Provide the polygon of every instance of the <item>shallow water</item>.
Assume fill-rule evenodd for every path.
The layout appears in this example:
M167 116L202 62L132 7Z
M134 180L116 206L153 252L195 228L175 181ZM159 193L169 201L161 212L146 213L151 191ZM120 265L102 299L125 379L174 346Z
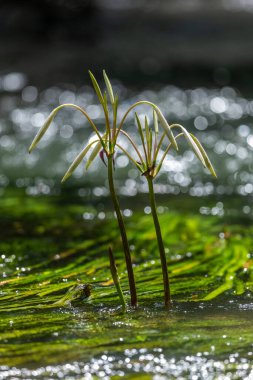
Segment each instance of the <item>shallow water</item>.
M251 200L244 198L210 199L163 197L158 198L159 212L167 253L173 299L172 311L164 311L161 272L151 220L146 202L142 197L131 203L131 210L124 207L127 226L133 258L140 306L135 310L129 307L126 313L122 314L120 304L110 276L107 253L108 245L112 243L124 293L129 303L128 287L125 267L115 221L108 205L88 205L75 192L59 196L28 197L24 191L7 190L0 203L1 219L0 264L1 268L0 293L0 379L91 379L95 378L192 379L253 379L253 334L252 327L253 307L252 294L253 290L252 251L253 230L251 213L242 212ZM85 299L66 303L66 293L79 284L91 284L91 296Z

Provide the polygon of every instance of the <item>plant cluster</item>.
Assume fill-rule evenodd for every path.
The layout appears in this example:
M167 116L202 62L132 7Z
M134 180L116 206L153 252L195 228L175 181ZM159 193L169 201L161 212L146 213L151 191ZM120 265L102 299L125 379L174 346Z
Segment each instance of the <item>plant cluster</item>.
M89 70L89 73L93 86L103 110L105 119L105 130L101 132L84 109L74 104L62 104L53 110L35 137L29 149L29 153L34 149L45 133L58 112L65 107L71 107L81 112L88 121L95 134L95 139L84 147L72 163L62 179L64 181L69 178L85 157L90 152L86 165L87 170L95 158L99 155L107 168L109 188L112 201L117 219L123 247L128 276L131 300L131 306L137 306L137 298L136 287L132 263L125 225L115 188L114 181L114 159L116 148L124 153L137 168L146 179L148 184L150 204L157 240L162 270L164 291L164 302L166 307L171 306L171 298L166 256L159 221L157 214L153 182L160 171L163 163L170 149L178 150L177 140L182 136L186 139L195 154L200 161L210 172L214 176L216 176L214 169L203 147L195 136L187 131L184 127L178 124L169 125L162 112L157 105L145 100L139 101L130 106L119 122L118 117L118 97L115 95L109 79L104 70L103 73L106 89L103 94L93 74ZM146 105L153 109L153 123L151 127L146 116L144 120L144 125L140 122L140 117L135 113L136 122L142 146L140 149L137 144L130 135L123 128L125 124L127 117L131 111L141 105ZM119 294L122 306L125 308L125 301L120 286L112 251L109 247L110 266L115 285ZM130 152L123 147L119 141L119 136L124 136L133 148ZM172 133L176 130L180 131L176 134ZM165 144L165 151L161 150ZM111 114L109 107L110 102Z

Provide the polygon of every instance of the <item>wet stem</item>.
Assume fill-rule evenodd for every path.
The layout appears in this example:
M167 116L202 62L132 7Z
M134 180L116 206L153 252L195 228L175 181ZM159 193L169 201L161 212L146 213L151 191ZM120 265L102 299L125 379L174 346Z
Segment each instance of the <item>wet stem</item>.
M125 300L120 283L120 282L119 278L115 261L112 249L110 246L108 252L109 254L110 268L113 280L115 286L122 306L122 311L125 312L126 310L126 305Z
M161 232L160 224L158 218L156 207L154 191L153 184L153 179L151 176L147 176L149 191L150 205L156 232L157 239L160 256L160 258L162 269L163 276L164 292L164 302L166 307L171 307L171 301L170 288L168 272L167 267L167 262L165 252L164 245Z
M132 306L137 306L137 298L135 282L130 252L129 246L127 238L125 226L122 214L119 205L118 199L115 190L114 185L113 174L114 170L113 159L113 155L109 153L108 158L108 174L109 186L110 192L114 207L121 235L122 242L124 251L126 264L127 268L129 284L130 289L131 303Z

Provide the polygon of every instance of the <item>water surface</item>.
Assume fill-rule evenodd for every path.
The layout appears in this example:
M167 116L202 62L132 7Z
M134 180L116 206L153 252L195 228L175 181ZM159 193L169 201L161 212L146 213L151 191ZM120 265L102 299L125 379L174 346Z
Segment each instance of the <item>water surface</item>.
M251 379L253 375L253 335L252 328L253 306L252 235L251 214L243 212L249 201L245 198L232 198L228 200L191 198L159 197L159 213L166 247L173 299L172 311L164 311L161 272L151 217L144 197L131 203L131 210L127 200L123 201L125 216L133 258L140 306L136 310L129 307L126 313L122 314L120 304L110 276L107 253L108 245L113 245L124 294L129 303L128 285L120 240L109 202L99 206L86 203L76 192L58 196L28 197L25 192L9 191L1 201L1 232L0 255L1 261L0 302L0 379L91 379L95 378L192 379ZM81 284L91 284L91 295L87 298L72 300L70 291ZM66 300L66 294L70 296L70 301Z

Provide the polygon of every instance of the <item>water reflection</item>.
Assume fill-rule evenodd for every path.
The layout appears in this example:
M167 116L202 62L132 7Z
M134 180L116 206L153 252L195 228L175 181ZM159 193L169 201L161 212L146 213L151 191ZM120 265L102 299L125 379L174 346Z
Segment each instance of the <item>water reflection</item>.
M115 91L120 94L121 105L119 111L119 119L131 104L137 100L144 99L157 103L166 115L169 121L181 123L196 134L207 150L218 172L218 180L214 181L202 168L184 142L180 142L180 154L171 153L166 159L161 174L156 183L156 191L162 193L188 193L193 196L203 196L211 194L232 194L249 195L253 193L253 183L252 166L253 136L251 130L253 111L253 100L245 98L234 89L230 87L215 89L198 88L184 90L171 85L165 86L156 91L149 89L139 93L134 93L115 80ZM93 135L87 122L80 113L72 110L62 110L57 116L35 152L30 155L27 154L27 148L38 129L43 123L53 107L66 102L73 102L85 108L100 129L104 128L102 111L90 86L76 88L71 85L54 86L40 92L37 88L31 85L26 85L28 79L21 73L10 73L0 78L1 88L0 105L1 109L0 130L0 139L1 169L0 186L3 188L11 184L20 187L26 187L29 194L41 193L46 194L51 192L87 139L92 139ZM146 186L127 158L118 153L116 160L118 184L122 195L132 196L139 192L147 192ZM84 167L79 167L68 186L78 182L81 186L92 181L97 189L104 185L106 175L98 159L93 164L90 171L84 175ZM138 135L134 121L134 114L129 114L127 127L134 138ZM144 105L139 108L140 118L147 114L151 119L152 111ZM38 175L51 185L40 186L36 179ZM127 149L132 149L123 138L120 144Z
M135 349L127 349L120 355L106 352L100 356L94 358L87 362L72 362L61 365L50 365L34 369L24 368L10 368L7 366L0 366L0 379L6 378L5 376L17 379L27 379L46 378L59 379L66 378L73 380L80 377L85 380L90 380L94 378L109 380L113 377L122 378L126 376L153 376L153 379L181 379L190 378L195 380L199 380L205 378L209 380L216 378L223 379L240 379L251 380L253 374L252 367L249 362L253 353L249 351L247 357L241 357L238 352L227 355L226 359L222 361L213 357L216 350L216 346L210 346L210 352L199 352L195 355L190 355L180 358L168 357L163 349L158 347L151 350L145 348ZM226 340L227 336L225 335L221 337ZM191 339L186 336L185 341ZM229 346L229 341L226 345Z

